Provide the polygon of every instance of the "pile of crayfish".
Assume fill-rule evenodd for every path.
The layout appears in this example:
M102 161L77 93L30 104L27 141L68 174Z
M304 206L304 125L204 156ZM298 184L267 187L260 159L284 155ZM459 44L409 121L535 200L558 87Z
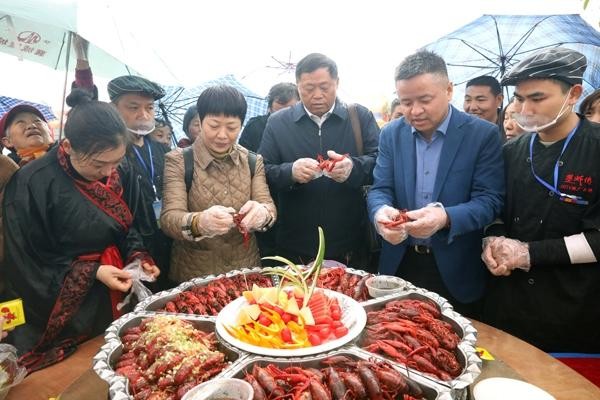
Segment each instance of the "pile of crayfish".
M381 361L354 360L348 357L339 355L330 357L321 361L321 368L306 368L295 366L280 368L272 363L262 367L255 363L251 372L246 374L244 379L250 383L254 390L254 400L280 399L301 400L312 400L397 399L408 400L421 399L423 395L421 388L415 383L401 374L389 364Z
M462 373L462 367L458 361L455 353L460 339L450 324L441 319L441 314L437 306L432 302L413 299L389 301L382 310L367 312L367 322L366 331L360 345L367 351L379 354L427 374L431 374L444 381L451 380Z
M178 294L172 301L167 302L165 306L161 311L202 315L217 315L221 309L232 301L241 296L244 290L250 290L254 283L260 287L272 287L273 285L270 278L260 273L251 273L249 274L242 274L216 279L203 286L197 286Z
M126 330L121 338L123 345L123 353L115 365L116 373L125 376L129 382L129 388L134 400L177 400L182 398L185 393L198 384L212 378L223 370L228 364L223 353L217 350L217 342L214 332L208 333L194 328L189 322L166 316L156 316L158 317L143 319L140 325Z
M341 267L333 267L331 268L322 268L317 282L317 286L323 288L333 290L346 295L358 301L366 301L369 297L368 290L365 283L370 274L363 276L347 272L345 268Z

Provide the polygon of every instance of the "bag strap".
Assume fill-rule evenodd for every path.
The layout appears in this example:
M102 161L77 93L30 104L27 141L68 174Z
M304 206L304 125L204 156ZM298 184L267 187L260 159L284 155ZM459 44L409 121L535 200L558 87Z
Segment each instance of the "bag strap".
M248 160L251 176L253 179L255 172L257 160L257 153L254 152L249 150L248 153Z
M194 165L193 152L193 146L190 146L183 149L184 167L184 178L186 186L186 192L189 193L192 184L193 176ZM248 160L251 176L253 179L255 172L257 160L257 153L248 150Z
M357 151L359 156L363 155L364 149L362 137L362 133L360 123L356 106L356 104L350 104L347 106L354 135Z
M183 149L184 167L184 177L186 188L186 192L189 193L192 184L193 176L194 165L193 152L193 146L190 146Z

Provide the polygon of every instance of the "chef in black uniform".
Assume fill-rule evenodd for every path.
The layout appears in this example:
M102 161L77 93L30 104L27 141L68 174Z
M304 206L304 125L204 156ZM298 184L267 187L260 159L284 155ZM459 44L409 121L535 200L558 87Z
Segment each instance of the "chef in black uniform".
M586 57L575 50L557 47L543 50L525 59L503 77L502 85L515 85L515 120L527 133L506 144L503 149L506 174L506 200L502 223L489 227L482 257L494 278L486 299L485 320L489 323L523 339L546 351L600 353L600 197L600 125L590 123L572 110L582 94L582 79L586 66Z

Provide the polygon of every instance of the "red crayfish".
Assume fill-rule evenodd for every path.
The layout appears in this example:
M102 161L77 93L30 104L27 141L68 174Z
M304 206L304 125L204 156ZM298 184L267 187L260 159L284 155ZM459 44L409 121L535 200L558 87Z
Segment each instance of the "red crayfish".
M339 159L324 159L324 157L320 154L317 155L316 159L319 163L318 167L323 171L331 172L334 168L337 162L341 161L345 158L349 156L349 154L347 153L342 155Z
M396 227L403 224L407 222L414 221L414 220L407 216L407 211L409 210L404 209L399 211L401 212L392 220L393 221L383 223L383 225L387 228L389 228Z
M322 360L319 368L297 366L281 367L271 364L260 366L257 362L252 369L247 369L244 379L250 383L254 390L254 400L280 399L287 398L294 400L308 399L317 400L332 400L376 399L380 400L400 398L405 399L420 399L424 395L419 385L404 376L389 364L382 361L366 360L359 360L341 355Z
M233 220L238 230L243 236L243 242L245 249L249 248L250 240L250 234L246 228L242 227L241 223L244 218L246 214L247 213L235 213L233 216Z
M243 290L250 290L255 284L261 287L268 287L272 286L272 281L266 276L259 273L250 273L216 279L205 285L195 286L178 294L160 310L175 313L184 313L202 315L217 315L222 308L234 300L242 295Z
M367 312L367 320L366 333L362 341L361 345L365 350L382 355L425 373L432 374L441 380L448 381L459 375L463 368L456 356L456 349L460 340L450 323L443 320L438 306L432 302L414 299L391 300L380 310Z

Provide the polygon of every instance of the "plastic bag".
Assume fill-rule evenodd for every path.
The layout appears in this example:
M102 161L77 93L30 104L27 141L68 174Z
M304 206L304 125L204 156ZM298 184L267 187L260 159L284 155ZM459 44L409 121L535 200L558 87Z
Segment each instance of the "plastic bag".
M4 399L11 387L15 386L23 381L27 373L26 369L18 365L17 360L17 351L14 346L7 344L0 344L0 400Z
M133 281L131 289L123 301L117 304L117 309L120 310L132 301L132 297L134 294L139 302L153 294L141 281L151 282L155 281L155 278L146 272L143 268L140 260L139 259L127 265L123 270L130 273Z

